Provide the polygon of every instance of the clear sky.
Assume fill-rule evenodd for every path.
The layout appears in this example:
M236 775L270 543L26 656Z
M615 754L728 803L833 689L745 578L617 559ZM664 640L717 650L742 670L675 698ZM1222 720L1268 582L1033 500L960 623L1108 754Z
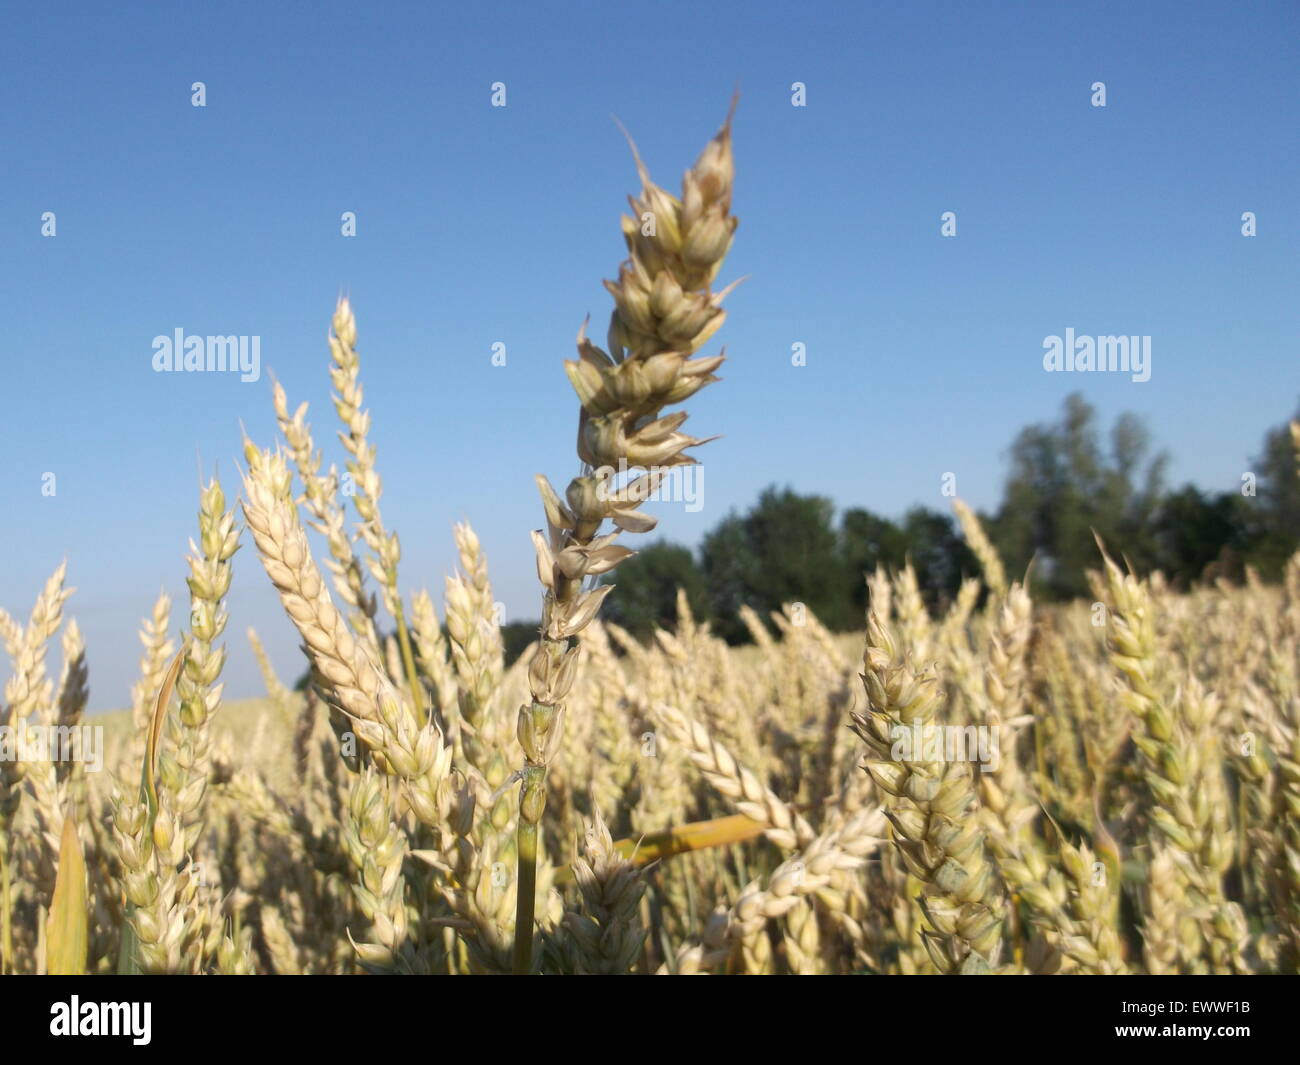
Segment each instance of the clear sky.
M981 508L997 505L1009 442L1022 424L1054 418L1066 393L1080 389L1105 417L1135 410L1173 457L1170 477L1216 491L1236 487L1265 430L1291 414L1298 400L1300 9L1295 3L603 3L11 5L0 82L0 283L5 339L0 451L0 603L24 618L43 579L66 556L89 649L93 710L125 705L137 669L139 621L164 586L184 609L184 550L196 527L198 471L218 468L233 499L241 420L259 444L274 440L269 372L310 407L318 441L341 463L328 394L326 328L338 292L352 295L388 524L402 535L404 584L436 590L455 560L451 523L468 518L480 532L508 618L536 617L538 594L527 532L542 521L532 475L573 476L576 403L560 365L585 314L602 337L611 301L601 286L624 256L617 220L636 174L612 114L627 124L657 180L672 189L721 121L736 83L737 240L721 279L750 276L729 301L724 381L692 400L689 430L723 437L707 446L703 509L661 504L662 534L688 543L774 480L893 516L917 502L941 508L940 475L955 472L960 495ZM261 691L243 631L255 624L287 680L302 668L295 640L248 542L235 558L227 693L238 698ZM1152 377L1043 372L1043 339L1066 332L1151 336ZM153 337L185 333L259 336L262 378L153 372ZM356 237L340 235L342 212L356 212ZM956 212L957 236L940 235L944 211ZM506 84L506 107L491 107L492 83ZM1245 211L1256 213L1257 236L1241 235ZM191 106L195 81L206 84L206 107ZM492 344L506 344L506 366L492 366ZM1106 107L1092 106L1094 82L1105 82ZM806 107L792 106L793 83L806 85ZM805 344L807 365L792 366L793 344ZM57 236L42 235L44 213L53 211Z

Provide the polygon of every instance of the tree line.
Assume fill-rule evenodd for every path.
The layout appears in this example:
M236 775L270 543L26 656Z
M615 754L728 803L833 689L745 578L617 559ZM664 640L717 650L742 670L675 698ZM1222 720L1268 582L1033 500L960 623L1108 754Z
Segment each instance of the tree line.
M1170 489L1165 482L1167 455L1152 452L1149 435L1138 416L1123 413L1104 434L1095 409L1076 393L1066 398L1057 421L1025 427L1014 439L1000 506L978 516L1014 578L1028 573L1034 595L1042 599L1061 600L1089 594L1085 572L1099 563L1093 531L1141 572L1159 569L1177 586L1215 578L1241 579L1247 565L1274 581L1300 541L1300 484L1287 423L1267 431L1260 452L1239 488L1210 493L1190 484ZM950 512L917 505L895 520L855 506L838 513L831 499L772 485L745 513L731 512L706 534L697 550L660 539L618 567L618 591L604 602L603 614L641 637L674 621L676 588L683 588L693 611L731 643L748 639L738 611L745 603L763 615L789 601L803 602L831 629L860 627L866 602L864 576L881 566L894 571L911 561L928 604L939 610L956 595L963 578L978 575L979 568ZM524 646L536 624L516 623Z

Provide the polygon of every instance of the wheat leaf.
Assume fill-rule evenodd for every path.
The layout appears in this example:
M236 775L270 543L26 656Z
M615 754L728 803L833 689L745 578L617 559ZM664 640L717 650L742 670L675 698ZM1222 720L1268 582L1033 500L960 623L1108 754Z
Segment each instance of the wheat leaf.
M86 869L74 818L70 813L64 819L56 880L47 925L47 972L52 975L85 975L88 952L88 907Z

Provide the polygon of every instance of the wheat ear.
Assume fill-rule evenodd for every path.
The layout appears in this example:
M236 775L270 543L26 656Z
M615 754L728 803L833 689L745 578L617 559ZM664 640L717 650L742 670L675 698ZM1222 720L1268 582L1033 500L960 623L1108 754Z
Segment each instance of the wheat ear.
M359 359L356 352L357 327L349 301L342 297L336 305L329 342L332 358L330 373L335 392L333 400L337 415L348 431L338 434L350 456L346 466L354 481L353 501L361 521L359 526L362 538L375 557L370 569L380 583L386 609L395 620L402 662L416 714L425 715L424 690L418 679L405 613L398 585L397 567L401 556L400 542L396 533L385 530L380 511L382 482L375 465L375 446L369 441L370 413L362 410L363 392L359 375Z
M578 336L579 358L564 367L580 401L578 456L588 471L571 481L563 499L544 477L538 477L549 531L533 533L539 579L544 587L541 644L528 669L532 701L520 708L517 731L525 756L518 820L518 893L514 967L517 972L531 972L538 829L546 802L546 769L562 738L563 703L575 676L580 645L571 641L595 616L611 585L583 591L585 580L607 573L633 552L614 542L620 531L647 532L656 520L636 510L670 468L694 463L685 450L705 442L679 431L687 416L684 411L661 417L664 407L684 401L711 382L723 356L690 359L723 323L725 290L715 293L710 288L730 247L737 221L730 213L734 169L730 117L685 176L680 201L653 183L638 156L642 195L630 199L634 217L622 219L629 255L616 282L605 282L616 303L608 333L608 354L585 338L585 324ZM637 468L649 471L621 489L616 484L620 471ZM598 535L607 517L617 526L613 533Z
M672 738L682 745L687 755L712 787L733 803L738 811L765 827L764 835L783 850L792 851L810 844L816 835L808 822L761 782L753 772L738 762L725 746L715 740L704 726L672 706L660 705L655 708L654 714L664 725Z
M353 637L338 610L334 606L311 554L290 493L290 476L281 453L261 452L246 441L245 454L250 466L244 481L243 513L267 573L279 593L282 604L304 640L305 649L316 670L353 723L358 736L369 746L380 769L407 782L409 799L419 819L430 826L440 824L439 808L447 798L440 787L450 767L451 752L434 726L418 724L412 707L401 698L390 680Z
M894 750L898 737L920 730L924 736L934 729L943 694L931 669L918 675L900 653L895 638L873 611L869 617L863 679L868 701L866 713L853 715L853 728L868 745L868 759L864 767L878 786L891 797L886 812L894 829L897 848L910 872L927 885L930 893L920 904L933 930L923 933L923 942L935 966L943 973L980 973L997 967L1001 945L1002 903L995 874L986 855L969 763L961 761L925 761L920 751L915 758L897 757ZM930 745L922 738L922 752Z

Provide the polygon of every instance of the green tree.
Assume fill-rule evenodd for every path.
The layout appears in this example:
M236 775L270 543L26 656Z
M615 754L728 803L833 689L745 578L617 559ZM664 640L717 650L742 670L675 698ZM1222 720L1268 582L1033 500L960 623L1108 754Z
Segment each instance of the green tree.
M671 629L677 620L676 593L679 587L684 590L692 611L698 620L708 620L712 615L703 573L689 548L665 541L655 541L619 565L616 572L605 579L605 583L614 583L618 588L605 601L602 611L603 615L642 639L648 637L656 625Z
M842 514L840 532L840 551L848 577L850 597L855 618L861 618L865 613L867 602L865 577L874 573L878 565L889 571L896 571L904 565L908 554L907 533L894 522L862 508L851 508Z
M1155 561L1154 516L1159 503L1166 460L1163 455L1149 456L1149 438L1140 420L1129 414L1120 415L1109 434L1109 448L1102 447L1095 409L1076 393L1066 398L1060 420L1055 424L1030 426L1021 431L1011 447L1011 466L1001 507L989 532L1011 570L1022 570L1037 555L1036 577L1048 594L1062 598L1087 595L1086 570L1098 564L1093 530L1113 549L1126 555L1140 569L1149 569Z
M701 561L708 583L710 600L717 616L718 632L732 640L743 639L744 629L735 616L743 602L762 613L778 609L784 602L801 601L825 624L839 628L851 623L852 601L848 578L834 523L834 504L828 499L771 486L764 490L756 504L742 517L730 516L706 536L701 549Z
M504 657L504 663L508 667L540 636L540 620L508 622L501 627Z
M979 572L979 563L958 532L954 519L946 514L919 506L908 511L903 520L902 533L924 598L931 609L939 609L954 597L964 576L973 576Z
M1156 564L1170 579L1184 586L1211 576L1240 577L1242 553L1249 547L1251 515L1241 496L1225 493L1208 495L1191 485L1165 496L1159 505L1153 528L1157 551Z
M1297 473L1296 452L1287 423L1266 432L1261 452L1253 461L1253 471L1257 476L1255 497L1242 497L1251 515L1247 559L1267 579L1277 579L1282 573L1287 560L1300 544L1300 477ZM1294 418L1300 420L1300 406Z
M714 631L730 643L742 642L747 639L747 631L739 618L740 606L748 605L756 609L761 607L756 590L759 562L748 540L744 518L732 513L704 536L700 549L700 564L704 574L709 607L714 618Z

